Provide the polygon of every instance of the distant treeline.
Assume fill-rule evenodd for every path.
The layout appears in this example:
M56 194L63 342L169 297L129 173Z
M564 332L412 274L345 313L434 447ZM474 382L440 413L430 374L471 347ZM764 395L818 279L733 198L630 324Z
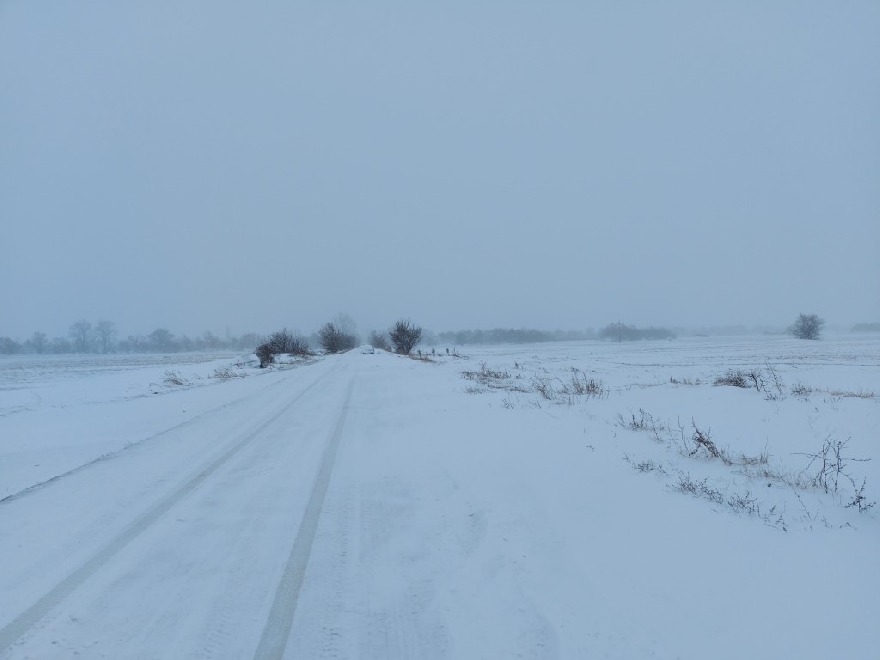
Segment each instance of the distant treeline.
M457 345L474 344L531 343L593 339L597 338L596 333L590 329L583 331L543 331L532 329L509 329L498 328L490 330L471 330L449 331L437 333L426 333L425 344L444 345L442 344Z
M604 340L621 341L655 340L676 338L676 334L667 328L657 327L638 328L634 326L620 323L614 323L608 325L601 330L599 338Z
M880 323L860 323L855 325L851 327L851 332L880 332Z
M425 343L429 345L503 344L508 343L514 344L569 341L596 340L631 341L647 339L671 339L676 337L675 333L668 329L655 327L639 328L630 325L613 323L599 331L589 328L584 330L568 331L561 330L547 331L532 329L508 329L498 328L490 330L471 330L449 331L437 333L426 333Z
M185 334L177 336L161 328L161 332L157 335L155 331L147 335L129 336L125 339L119 341L113 349L117 352L140 353L165 353L203 351L247 351L252 350L261 340L261 336L255 333L247 333L237 337L233 336L220 337L208 331L201 336L191 337Z
M94 325L87 321L82 320L70 325L67 336L49 338L45 333L37 331L26 341L18 341L9 337L0 337L0 354L16 354L21 353L44 354L99 353L167 353L196 351L251 350L261 341L261 337L253 332L236 337L228 335L223 338L208 331L198 336L176 335L164 328L158 328L145 335L130 335L124 338L118 338L114 322L100 320Z

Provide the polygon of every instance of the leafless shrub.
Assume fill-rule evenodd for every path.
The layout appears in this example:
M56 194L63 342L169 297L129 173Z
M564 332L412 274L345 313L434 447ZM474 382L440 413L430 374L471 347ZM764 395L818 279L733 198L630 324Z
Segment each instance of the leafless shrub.
M556 403L572 405L582 399L578 397L588 398L603 398L608 396L609 391L601 381L589 377L583 372L576 368L572 368L569 380L565 381L558 377L553 377L536 374L531 381L531 388L540 395L543 399Z
M666 476L668 474L662 464L649 459L647 460L634 461L626 454L624 454L624 460L635 470L642 473L654 472L655 471Z
M232 369L228 367L224 367L215 369L213 377L220 380L227 380L237 378L243 378L247 376L245 372Z
M545 399L549 401L555 400L556 394L552 386L551 380L548 378L535 375L531 382L533 390L537 392Z
M735 456L712 440L710 430L704 431L696 426L692 419L692 433L688 435L684 426L678 421L678 430L674 431L669 425L657 420L643 409L639 409L638 414L630 412L629 419L618 413L615 426L636 432L649 432L655 441L662 442L668 441L671 445L676 446L683 456L701 458L710 460L719 459L726 465L744 468L740 473L753 478L770 478L778 480L785 480L783 476L768 467L771 456L769 447L765 446L764 450L757 455L752 456L741 453Z
M767 513L762 514L757 498L748 489L743 493L725 493L711 486L708 479L695 480L687 473L678 473L678 481L666 486L675 492L688 493L699 499L705 499L717 505L723 506L735 513L758 517L767 525L787 532L787 524L782 513L777 511L777 506L771 507Z
M746 389L750 387L750 385L745 373L740 370L728 370L725 374L716 377L713 384L716 386L732 386Z
M674 377L670 377L670 383L676 385L683 385L692 386L701 384L701 379L697 378L698 379L682 378L678 379Z
M476 382L478 386L469 387L466 391L473 393L484 392L490 390L501 390L524 393L528 391L524 386L517 382L517 378L512 378L511 374L504 370L498 370L490 368L485 361L481 361L479 370L467 370L460 373L465 380ZM425 358L430 359L426 354Z
M798 382L790 385L790 393L794 396L805 398L809 396L813 392L812 388L802 383Z
M732 462L735 464L742 466L749 466L768 465L770 457L769 449L765 445L765 450L756 456L748 456L742 453L739 454Z
M190 383L177 372L172 370L166 370L165 373L165 383L169 385L182 386L188 385Z
M720 459L726 465L731 465L733 462L728 455L726 451L718 447L715 442L711 439L710 430L704 431L697 427L692 419L692 424L694 431L691 440L693 447L689 452L689 456L693 457L702 455L702 456L713 459Z
M762 371L758 369L750 369L743 372L748 381L752 387L759 391L765 391L765 383Z
M726 502L727 506L737 513L745 513L749 515L760 515L760 508L757 502L757 498L752 496L750 491L746 490L745 494L735 493L728 495Z
M768 400L781 400L785 398L785 385L774 365L767 363L763 369L770 383L769 387L765 385L765 398Z
M388 333L390 340L394 347L396 352L404 355L408 354L420 343L422 336L422 328L407 320L403 319L396 322Z
M462 372L462 377L468 380L474 380L485 383L493 381L505 380L511 378L510 372L505 371L501 371L490 369L485 361L481 361L479 370L466 370Z
M857 391L833 389L828 391L832 396L846 398L857 398L868 399L875 398L876 395L873 391L860 389Z
M652 430L655 426L653 417L643 409L639 408L639 417L637 418L635 413L630 412L631 418L629 421L625 420L621 413L617 415L617 425L623 428L633 431L645 431Z
M713 384L717 386L731 386L746 389L755 389L759 392L764 392L765 399L773 401L785 399L785 389L784 384L775 366L768 364L762 369L755 368L745 369L730 369L724 374L715 377Z
M306 338L289 332L285 327L282 331L278 331L271 334L266 342L272 354L276 355L283 354L298 355L303 356L312 355Z
M623 415L618 413L615 424L620 427L631 431L644 432L648 432L652 434L653 439L660 443L664 440L661 434L670 435L670 429L662 422L658 421L643 409L639 408L638 415L630 411L630 420L625 419Z
M689 493L697 497L707 499L717 504L725 504L725 499L723 493L716 489L708 485L708 477L701 480L696 480L692 479L689 473L679 473L678 480L675 484L670 485L670 488L678 492Z
M858 491L855 480L848 471L847 465L852 462L867 462L871 459L858 459L845 456L846 446L850 440L834 440L830 434L824 439L822 447L815 453L796 454L806 456L810 459L802 473L806 478L806 483L810 486L823 489L826 493L837 495L842 485L850 483L854 490ZM864 479L861 491L864 489Z
M265 368L275 361L274 355L270 346L266 341L257 347L254 352L258 359L260 368Z
M573 367L570 379L569 386L571 393L581 396L601 398L607 396L608 392L602 383L592 378L588 378L587 374Z
M846 508L856 507L859 513L863 513L875 506L876 502L874 501L868 502L866 497L864 495L864 491L867 479L863 478L862 485L856 489L850 502L846 506ZM853 486L855 486L855 482L853 482Z

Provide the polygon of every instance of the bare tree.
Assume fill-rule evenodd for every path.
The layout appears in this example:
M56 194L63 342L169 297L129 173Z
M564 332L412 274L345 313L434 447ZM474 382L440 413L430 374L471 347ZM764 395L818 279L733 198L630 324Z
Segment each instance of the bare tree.
M213 350L219 348L222 342L219 336L213 334L210 330L206 330L203 335L205 347Z
M173 334L165 328L158 328L150 333L149 337L155 348L160 352L168 352L172 350L173 346Z
M375 348L387 351L390 351L391 349L387 333L381 333L374 331L370 334L368 341Z
M47 349L48 343L48 339L45 333L37 331L35 331L29 341L31 347L36 353L41 354Z
M72 352L72 346L69 340L64 337L55 337L52 341L51 345L51 349L53 353L58 354L66 354Z
M3 336L5 337L0 337L0 354L12 354L19 353L21 349L21 345L16 341L10 337Z
M332 322L339 332L343 335L351 338L350 344L351 344L350 348L354 348L358 341L357 327L355 322L350 315L340 312L332 321Z
M321 348L330 353L337 353L343 350L344 336L334 323L326 323L318 329L318 340L321 344Z
M788 330L789 333L800 339L811 340L817 340L820 338L822 329L826 321L815 314L808 315L801 313L796 321Z
M390 339L397 353L401 354L408 355L417 344L421 341L422 331L421 327L413 325L409 320L398 320L389 332Z
M327 353L336 353L354 348L358 341L356 333L356 324L350 316L344 313L339 313L332 321L324 324L318 331L318 341Z
M115 324L111 321L100 319L95 326L95 333L102 353L108 353L112 347L116 336L116 329Z
M71 325L68 332L72 340L74 352L85 353L89 351L91 343L92 331L92 327L91 323L85 320L80 320Z

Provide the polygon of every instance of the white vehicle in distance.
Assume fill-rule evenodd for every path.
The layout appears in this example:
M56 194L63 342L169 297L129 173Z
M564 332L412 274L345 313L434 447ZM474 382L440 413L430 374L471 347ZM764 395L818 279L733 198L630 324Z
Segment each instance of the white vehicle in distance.
M369 344L365 344L360 347L360 352L363 354L374 354L374 350L373 346Z

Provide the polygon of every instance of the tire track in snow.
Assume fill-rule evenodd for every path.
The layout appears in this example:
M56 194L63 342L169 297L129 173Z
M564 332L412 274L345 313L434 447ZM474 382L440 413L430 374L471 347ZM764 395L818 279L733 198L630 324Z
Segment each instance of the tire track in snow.
M255 660L281 659L284 654L296 609L300 590L302 586L318 524L333 468L352 394L354 383L353 379L349 384L344 402L335 427L328 441L316 479L295 540L275 595L263 633L254 656Z
M11 646L47 614L112 558L165 514L176 504L192 492L223 465L256 438L311 390L325 376L320 376L299 393L288 403L255 430L211 462L199 473L139 517L133 524L85 563L0 630L0 651Z
M27 487L19 491L0 498L0 504L15 500L64 479L104 461L110 460L132 448L196 423L205 418L249 399L262 396L266 390L275 386L283 381L278 380L271 383L262 389L216 407L151 435L129 443L118 449L104 453L89 461L50 478Z

